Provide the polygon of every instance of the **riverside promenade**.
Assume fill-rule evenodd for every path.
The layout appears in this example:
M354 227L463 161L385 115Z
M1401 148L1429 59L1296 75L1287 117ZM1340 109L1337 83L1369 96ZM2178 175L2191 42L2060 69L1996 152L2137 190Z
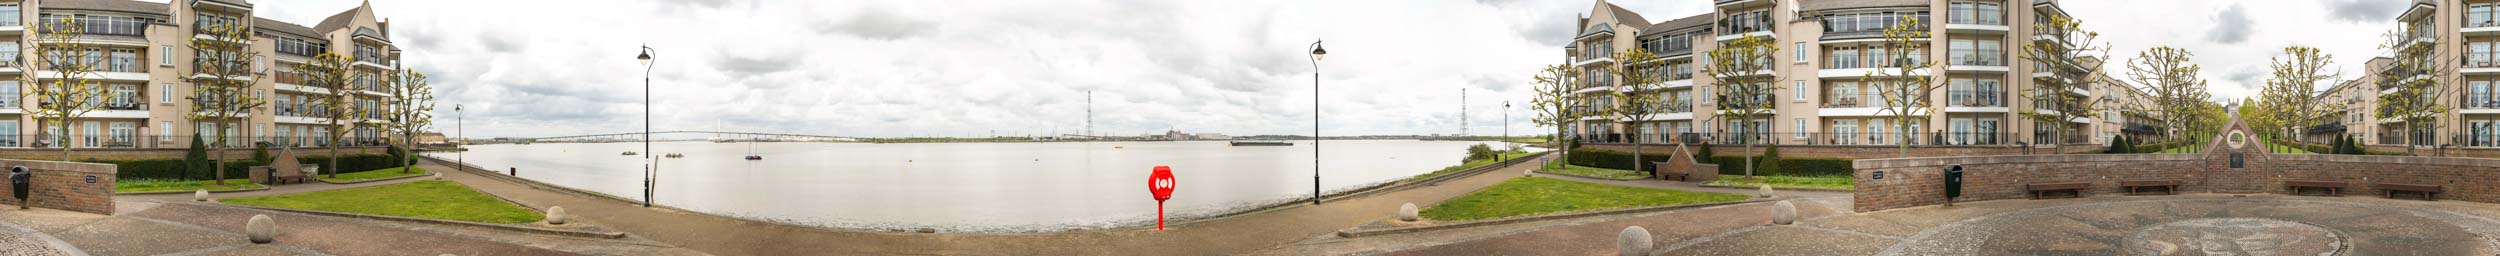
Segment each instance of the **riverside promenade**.
M1391 217L1401 203L1425 205L1458 197L1521 175L1535 164L1519 164L1433 185L1383 192L1311 206L1306 204L1171 225L1164 231L1142 228L1027 234L913 233L830 229L760 222L662 207L643 208L639 204L608 197L580 194L492 177L485 170L443 171L444 178L535 208L562 206L583 220L636 236L717 255L1182 255L1241 254L1276 249L1300 240L1332 235L1336 231ZM445 162L428 160L423 167L430 170L455 170Z

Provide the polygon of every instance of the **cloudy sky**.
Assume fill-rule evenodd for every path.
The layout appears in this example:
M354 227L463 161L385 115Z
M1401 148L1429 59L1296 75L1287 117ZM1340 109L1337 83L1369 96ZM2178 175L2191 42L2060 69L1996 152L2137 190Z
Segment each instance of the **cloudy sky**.
M438 127L450 130L453 104L466 105L469 137L542 136L640 131L642 67L631 58L643 43L660 50L652 74L655 129L773 132L877 137L1022 135L1078 132L1085 124L1090 90L1095 132L1135 135L1169 129L1232 134L1309 134L1311 128L1313 67L1304 53L1311 41L1324 39L1331 54L1319 64L1325 135L1457 133L1462 105L1475 135L1500 134L1503 124L1501 101L1512 101L1508 124L1517 135L1542 130L1529 124L1528 85L1536 67L1562 61L1560 47L1572 33L1570 20L1590 10L1590 1L1499 0L1285 1L1175 0L1032 1L1028 0L915 1L853 0L373 0L378 15L392 20L409 67L431 74L443 109ZM2069 2L2068 10L2087 20L2123 58L2158 44L2192 49L2220 97L2248 97L2265 77L2266 59L2293 42L2324 48L2352 73L2376 51L2376 35L2390 28L2401 1L2372 0L2238 1L2096 0ZM263 16L307 25L359 3L345 0L255 0ZM1708 0L1618 1L1654 20L1707 12Z

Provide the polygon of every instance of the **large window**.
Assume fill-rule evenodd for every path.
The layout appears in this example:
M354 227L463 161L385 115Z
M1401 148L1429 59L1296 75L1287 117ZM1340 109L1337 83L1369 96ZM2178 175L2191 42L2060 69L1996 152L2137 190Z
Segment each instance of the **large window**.
M1991 66L2005 66L2003 44L2001 40L1980 40L1958 39L1949 41L1950 65Z
M2487 41L2485 42L2467 42L2466 65L2470 67L2495 67L2495 61L2500 61L2500 55L2495 55L2494 49L2500 49L2500 42Z
M2465 17L2466 22L2465 27L2477 27L2500 26L2500 18L2495 18L2495 15L2500 15L2500 4L2490 4L2475 4L2470 6Z
M129 122L112 122L109 132L110 140L107 145L110 147L136 147L136 132L135 123Z
M1836 69L1844 69L1861 68L1857 47L1845 46L1840 47L1835 47L1831 52L1830 60L1827 64L1827 68Z
M315 41L309 41L300 39L284 37L279 37L274 40L277 51L281 53L307 57L312 57L328 51L323 42Z
M107 64L107 71L114 72L145 72L140 70L139 65L137 49L110 49L109 61Z
M6 42L0 42L0 67L19 67L21 63L19 43L14 41L8 41Z
M79 14L75 14L68 18L78 22L85 34L96 35L129 36L144 36L145 28L148 24L155 22L155 19L146 18ZM44 25L40 26L41 32L48 33L61 22L61 18L51 14L39 15Z
M2499 95L2494 95L2495 91L2495 86L2500 84L2495 84L2491 81L2469 81L2467 86L2468 90L2465 100L2465 107L2471 109L2485 109L2500 108L2500 97L2494 97Z
M0 147L21 147L17 120L0 120Z
M22 96L20 90L19 81L11 80L9 81L0 81L0 109L17 109L21 107L21 100Z
M1721 34L1738 34L1754 32L1767 31L1771 29L1771 22L1767 11L1751 11L1738 13L1729 14L1720 22L1722 30Z
M2002 4L1993 2L1954 2L1950 7L1951 22L1957 24L2005 25Z
M1826 38L1841 37L1880 37L1883 30L1899 25L1903 18L1915 18L1923 22L1930 22L1927 12L1920 11L1918 12L1890 12L1839 14L1827 15L1823 17L1824 29ZM1924 24L1914 24L1915 27L1924 28Z
M22 26L21 11L21 6L17 3L0 3L0 26ZM14 146L14 143L10 143L10 146Z

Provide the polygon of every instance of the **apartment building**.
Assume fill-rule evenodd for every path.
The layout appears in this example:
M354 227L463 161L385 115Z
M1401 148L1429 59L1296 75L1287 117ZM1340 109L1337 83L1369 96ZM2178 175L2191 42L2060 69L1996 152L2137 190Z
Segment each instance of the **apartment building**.
M2387 3L2408 5L2397 17L2399 27L2396 45L2405 46L2425 44L2434 46L2432 53L2421 56L2399 56L2389 53L2367 62L2365 76L2342 83L2320 94L2345 104L2344 109L2333 112L2340 118L2319 121L2304 131L2304 141L2323 142L2333 134L2353 134L2367 145L2380 146L2379 150L2402 150L2406 146L2421 148L2453 147L2471 149L2500 149L2500 0L2413 0ZM2441 97L2433 102L2448 110L2424 124L2406 125L2407 120L2389 117L2386 109L2380 107L2381 96L2400 92L2398 82L2435 78L2440 85L2425 96ZM2385 75L2392 68L2399 68L2405 63L2427 63L2429 72L2394 72L2400 75Z
M1895 145L1905 133L1914 145L1999 146L2054 144L2100 144L2117 135L2131 133L2146 135L2165 133L2140 112L2124 107L2148 101L2142 92L2104 74L2100 83L2060 92L2037 90L2032 79L2055 76L2044 65L2021 60L2021 48L2033 40L2064 40L2060 31L2035 31L2035 24L2065 13L2053 0L1716 0L1711 12L1653 22L1639 14L1601 0L1579 21L1574 43L1565 47L1567 62L1585 74L1571 84L1583 114L1568 130L1586 143L1664 143L1675 141L1720 144L1755 142L1801 145ZM1773 104L1771 117L1748 120L1717 116L1716 83L1705 71L1709 50L1746 36L1764 37L1778 46L1770 73L1782 89L1770 94L1733 98ZM1887 116L1876 84L1861 84L1862 77L1876 70L1894 71L1900 64L1939 60L1944 65L1908 75L1938 77L1950 85L1927 96L1932 100L1925 117L1899 121ZM2076 107L2058 106L2032 96L2056 93L2082 94L2101 101L2104 113L2065 122L2036 122L2020 114L2026 111L2052 112ZM1640 88L1620 82L1606 68L1615 64L1615 54L1642 49L1662 57L1660 63L1636 72L1654 72L1666 82ZM1621 104L1613 92L1657 93L1670 102L1667 113L1634 122L1597 114ZM1918 18L1931 33L1928 48L1886 53L1882 31L1905 17ZM2075 127L2077 132L2056 134L2057 126ZM2084 65L2101 65L2096 58Z
M255 16L255 5L246 0L176 0L164 3L123 0L28 0L0 2L0 57L0 110L0 147L157 148L188 147L192 134L227 134L234 146L263 141L283 146L315 146L333 143L372 144L384 137L373 127L352 127L348 141L328 141L330 116L316 114L322 104L357 104L369 109L381 106L388 97L376 76L396 69L399 49L391 43L389 23L374 14L369 3L332 15L310 27ZM214 40L204 28L221 24L251 25L252 68L268 76L252 82L249 90L267 100L268 104L247 113L247 118L221 131L190 118L194 84L184 77L204 65L197 65L204 54L188 47L194 38ZM103 83L105 106L65 125L42 125L31 112L42 103L28 96L32 85L21 84L26 76L47 82L60 76L56 71L46 70L44 56L24 56L52 24L66 19L78 21L82 30L81 45L97 56L83 61L101 64L92 78ZM354 69L366 75L347 88L328 88L307 85L293 68L324 52L355 56ZM329 90L357 90L358 97L332 97ZM381 115L376 113L348 120L379 120Z

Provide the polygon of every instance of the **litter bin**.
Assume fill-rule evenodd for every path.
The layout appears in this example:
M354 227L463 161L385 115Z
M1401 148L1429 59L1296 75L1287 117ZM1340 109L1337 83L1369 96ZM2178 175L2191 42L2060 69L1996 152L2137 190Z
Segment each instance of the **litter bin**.
M12 194L22 207L24 206L26 201L29 197L29 193L31 184L31 174L27 168L23 166L15 166L10 169L9 180L13 194Z
M1956 198L1961 195L1961 190L1963 182L1963 168L1957 164L1945 167L1944 191L1948 206Z

